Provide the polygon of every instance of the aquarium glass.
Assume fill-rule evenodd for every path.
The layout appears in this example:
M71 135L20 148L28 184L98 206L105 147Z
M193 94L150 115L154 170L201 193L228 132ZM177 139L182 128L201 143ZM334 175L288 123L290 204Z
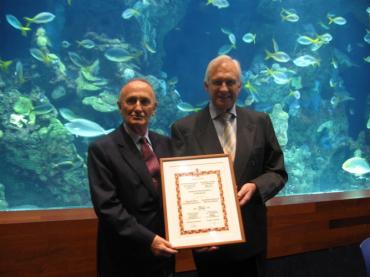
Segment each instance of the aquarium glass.
M204 73L208 62L219 54L227 54L240 61L242 69L242 88L237 105L269 114L284 152L289 181L279 195L289 195L361 190L370 188L369 169L370 14L370 2L362 0L72 0L0 0L0 210L24 210L81 207L91 207L87 176L86 153L89 143L119 126L121 119L116 104L118 94L123 84L133 78L144 77L153 85L159 100L158 110L151 122L151 130L168 135L171 124L176 120L207 106L207 95L203 87Z

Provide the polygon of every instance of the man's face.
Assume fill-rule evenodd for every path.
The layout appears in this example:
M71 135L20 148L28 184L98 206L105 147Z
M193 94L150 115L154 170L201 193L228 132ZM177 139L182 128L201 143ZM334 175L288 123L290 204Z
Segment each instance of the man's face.
M141 135L145 134L148 127L150 117L152 116L155 111L157 105L154 92L151 87L151 86L146 83L139 80L137 80L129 83L122 89L118 105L125 122L132 130Z
M207 83L205 81L205 88L209 95L210 99L213 103L215 107L221 110L225 111L231 108L235 103L240 91L241 87L241 83L239 77L238 70L235 64L232 61L226 60L215 65L209 70Z

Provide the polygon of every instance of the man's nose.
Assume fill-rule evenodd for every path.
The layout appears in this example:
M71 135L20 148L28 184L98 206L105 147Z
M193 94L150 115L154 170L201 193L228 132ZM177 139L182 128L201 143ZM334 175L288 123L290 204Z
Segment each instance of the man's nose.
M135 110L142 110L143 106L142 108L142 104L140 100L137 100L135 104Z
M228 87L225 81L223 81L220 87L220 90L224 91L228 91Z

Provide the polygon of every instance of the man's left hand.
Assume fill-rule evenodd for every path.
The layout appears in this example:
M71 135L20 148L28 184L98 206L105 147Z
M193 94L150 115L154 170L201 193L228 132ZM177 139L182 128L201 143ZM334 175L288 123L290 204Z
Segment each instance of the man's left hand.
M152 253L156 256L163 256L168 257L170 256L178 253L178 251L172 247L171 243L158 235L156 235L153 240L151 245L151 249Z
M247 183L242 186L237 195L238 195L239 202L240 206L246 205L245 204L249 201L250 201L254 193L257 189L256 184L252 183Z

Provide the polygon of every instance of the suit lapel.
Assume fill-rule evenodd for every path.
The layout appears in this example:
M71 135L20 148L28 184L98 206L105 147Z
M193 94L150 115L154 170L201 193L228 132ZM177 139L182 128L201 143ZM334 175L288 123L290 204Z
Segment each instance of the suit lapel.
M153 150L155 153L158 159L165 157L170 155L169 151L159 138L160 137L156 134L152 132L149 132L149 138L152 144Z
M214 154L223 153L223 150L218 138L216 130L212 121L208 106L206 108L199 112L198 116L195 123L194 135L201 149L201 153Z
M236 154L234 163L235 175L237 184L241 178L243 173L245 172L246 164L250 157L251 153L251 149L253 149L252 145L255 134L255 125L249 123L250 121L247 116L244 110L237 108L237 139Z
M158 192L154 188L150 175L148 171L145 163L143 160L140 152L131 138L125 130L124 131L123 125L121 125L119 134L116 140L123 158L126 162L137 174L141 178L142 182L147 189L152 193L154 197L159 198Z

